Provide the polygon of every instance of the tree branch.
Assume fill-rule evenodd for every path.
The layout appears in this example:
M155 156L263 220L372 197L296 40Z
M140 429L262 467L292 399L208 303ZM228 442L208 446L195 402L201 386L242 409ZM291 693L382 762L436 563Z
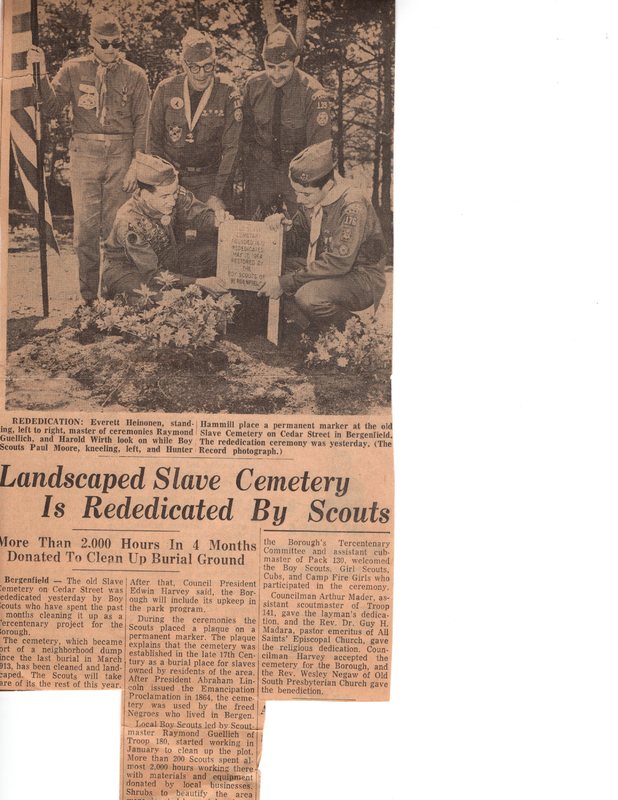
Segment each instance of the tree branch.
M274 0L262 0L262 6L263 16L266 23L267 30L269 35L278 23L275 7Z

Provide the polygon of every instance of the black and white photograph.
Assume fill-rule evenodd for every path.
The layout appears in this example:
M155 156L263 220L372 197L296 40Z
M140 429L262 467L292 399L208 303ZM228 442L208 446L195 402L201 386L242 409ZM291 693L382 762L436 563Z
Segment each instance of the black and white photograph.
M392 179L395 1L211 0L160 1L15 0L10 8L11 58L10 124L5 124L5 147L9 149L6 408L264 414L389 414L393 277Z

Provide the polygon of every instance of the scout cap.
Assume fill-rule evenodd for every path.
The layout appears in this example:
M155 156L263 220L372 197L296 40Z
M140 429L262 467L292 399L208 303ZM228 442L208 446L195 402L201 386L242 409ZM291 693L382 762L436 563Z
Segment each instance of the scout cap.
M123 35L119 21L111 14L107 12L101 12L93 16L91 20L91 26L90 31L92 36L117 37Z
M182 55L186 62L199 62L208 59L215 51L215 45L213 39L207 34L192 27L190 27L187 32L182 41Z
M263 60L269 63L278 64L282 63L288 60L293 60L298 54L298 45L293 35L290 30L281 24L277 24L265 39L262 54Z
M289 168L289 176L291 181L306 186L326 176L335 166L332 139L307 147L292 159Z
M173 182L177 176L177 172L171 163L157 156L146 154L141 152L137 152L135 157L136 165L136 179L141 183L153 186L158 186L168 184Z

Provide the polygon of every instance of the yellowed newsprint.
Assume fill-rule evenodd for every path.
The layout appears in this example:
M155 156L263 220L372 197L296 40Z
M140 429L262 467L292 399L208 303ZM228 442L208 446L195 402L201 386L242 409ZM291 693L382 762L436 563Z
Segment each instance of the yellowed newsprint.
M392 281L392 150L394 7L392 0L318 2L114 0L101 6L81 0L8 0L4 9L2 124L2 410L0 417L0 685L3 690L122 690L121 798L257 800L266 701L298 700L385 701L389 698L394 524L390 392Z

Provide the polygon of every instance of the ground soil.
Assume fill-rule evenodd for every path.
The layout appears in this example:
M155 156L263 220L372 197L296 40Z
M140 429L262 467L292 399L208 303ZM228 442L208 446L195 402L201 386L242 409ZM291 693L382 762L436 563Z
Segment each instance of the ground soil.
M162 354L156 356L144 344L117 336L80 333L67 323L79 301L76 259L71 245L62 241L59 255L49 252L50 317L42 320L38 254L27 230L11 241L8 282L9 312L7 335L7 408L92 410L104 408L111 410L225 413L306 413L339 414L378 413L389 405L390 377L387 370L361 375L327 370L317 371L304 365L305 352L297 335L287 330L279 348L271 344L259 331L242 328L242 317L219 342L216 351L181 357ZM390 316L390 292L381 314Z

